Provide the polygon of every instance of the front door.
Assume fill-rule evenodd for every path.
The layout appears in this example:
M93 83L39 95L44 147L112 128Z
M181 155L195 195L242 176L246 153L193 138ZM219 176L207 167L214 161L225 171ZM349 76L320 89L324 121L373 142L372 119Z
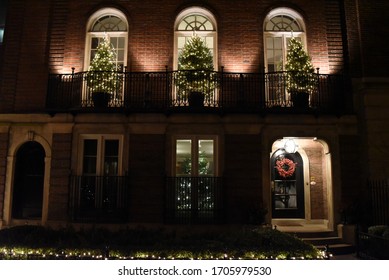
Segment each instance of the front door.
M304 187L303 164L301 155L298 152L294 153L288 153L283 149L279 149L271 156L271 175L272 179L271 183L272 191L272 218L305 218L304 195Z

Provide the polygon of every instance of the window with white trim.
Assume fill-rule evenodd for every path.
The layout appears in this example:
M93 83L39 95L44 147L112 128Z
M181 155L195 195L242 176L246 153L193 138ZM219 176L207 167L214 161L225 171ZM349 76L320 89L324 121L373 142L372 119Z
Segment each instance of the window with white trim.
M83 135L81 138L81 142L82 152L79 154L83 157L80 160L79 172L84 176L117 176L122 175L122 136L118 135Z
M192 36L196 35L204 39L207 46L211 51L213 56L214 62L214 69L217 69L217 37L216 22L214 16L208 11L202 8L196 7L192 7L181 12L178 16L176 20L175 26L174 59L174 69L178 69L178 56L185 44Z
M191 137L189 138L176 139L176 157L175 162L176 166L175 170L176 176L216 176L215 161L215 155L216 141L214 137Z
M126 18L123 13L116 9L111 8L107 8L98 11L90 17L87 28L85 61L84 70L87 70L95 54L97 47L106 35L107 36L116 52L116 63L117 69L123 69L127 64L128 26Z
M285 8L279 8L270 12L265 19L264 25L265 67L267 72L285 71L285 66L287 51L287 47L290 39L294 37L302 41L305 46L305 27L301 15L291 9Z

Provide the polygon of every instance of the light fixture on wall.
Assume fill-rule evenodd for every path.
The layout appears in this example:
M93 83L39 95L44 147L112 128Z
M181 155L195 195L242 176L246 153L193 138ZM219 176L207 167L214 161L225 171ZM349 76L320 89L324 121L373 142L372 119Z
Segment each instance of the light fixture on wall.
M286 139L285 143L284 144L284 150L288 153L295 153L297 151L298 147L298 146L293 139Z

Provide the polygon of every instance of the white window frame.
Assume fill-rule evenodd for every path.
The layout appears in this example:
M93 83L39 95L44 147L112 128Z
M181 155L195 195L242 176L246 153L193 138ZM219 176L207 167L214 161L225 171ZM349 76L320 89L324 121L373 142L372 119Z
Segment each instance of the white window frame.
M213 161L214 167L213 165L214 171L212 177L218 177L219 172L218 169L218 137L215 135L179 135L174 137L173 138L173 148L172 175L173 177L178 176L198 177L203 176L210 176L208 175L200 175L198 171L198 155L199 151L198 142L200 140L213 140ZM177 151L177 140L192 140L191 150L192 160L191 158L192 163L192 167L191 174L185 175L179 175L176 173ZM197 163L194 166L193 163Z
M213 37L213 49L212 47L214 69L218 69L218 64L217 60L218 54L217 49L218 51L217 42L217 24L215 18L211 12L203 8L199 7L192 7L182 11L176 18L174 26L174 42L173 65L173 70L178 70L178 37L191 37L195 33L200 37ZM214 30L210 31L209 30L205 31L186 31L178 30L178 27L182 20L189 15L200 15L206 18L212 23Z
M117 9L113 8L104 8L94 13L89 19L87 24L86 33L85 47L84 66L84 71L87 71L89 67L91 61L90 57L92 38L104 38L104 36L120 37L124 37L124 51L123 68L127 67L128 42L128 28L129 30L128 22L125 15ZM97 20L106 16L113 16L117 17L123 21L126 25L126 31L121 31L99 32L93 32L91 31Z
M289 8L278 8L271 11L266 17L264 21L263 27L264 33L264 56L265 72L268 72L267 42L267 38L282 37L282 62L283 60L282 67L282 71L286 70L285 69L285 65L287 52L287 38L297 37L301 38L304 47L306 50L306 29L305 24L301 15L295 11ZM302 31L265 31L266 24L273 18L278 16L287 16L295 20L299 25Z
M124 139L123 135L117 134L84 134L79 136L79 142L78 163L77 170L78 174L81 175L83 174L84 156L84 140L97 140L97 147L96 170L96 176L104 176L104 155L105 149L104 140L118 140L119 144L118 151L118 173L114 176L123 176L123 139Z

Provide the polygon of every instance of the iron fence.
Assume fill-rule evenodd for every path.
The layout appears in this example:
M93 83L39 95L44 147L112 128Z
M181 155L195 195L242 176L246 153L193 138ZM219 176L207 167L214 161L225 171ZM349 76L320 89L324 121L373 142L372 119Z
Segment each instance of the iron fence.
M315 88L309 94L309 106L303 110L295 108L290 94L287 89L288 72L260 73L242 73L194 71L131 72L102 73L98 72L76 72L66 74L49 74L48 89L46 101L46 110L53 113L74 111L79 112L114 111L137 112L151 112L188 111L193 109L190 103L192 92L200 92L204 95L200 105L203 110L218 112L255 112L260 113L273 112L303 112L341 114L346 113L345 87L342 75L333 75L313 73L316 84ZM109 73L110 83L104 85L111 89L105 106L98 105L93 90Z
M125 222L127 221L129 185L129 181L127 176L71 176L69 196L69 208L71 220L77 222L103 222L112 223Z
M386 238L370 234L369 233L359 232L358 236L358 240L357 253L359 257L366 259L378 259L389 260L389 238Z
M167 178L166 191L165 216L165 223L182 224L215 224L222 223L223 205L222 193L221 178L217 177L171 177Z
M370 195L370 199L371 217L370 222L374 225L389 225L389 180L369 180L368 184Z

